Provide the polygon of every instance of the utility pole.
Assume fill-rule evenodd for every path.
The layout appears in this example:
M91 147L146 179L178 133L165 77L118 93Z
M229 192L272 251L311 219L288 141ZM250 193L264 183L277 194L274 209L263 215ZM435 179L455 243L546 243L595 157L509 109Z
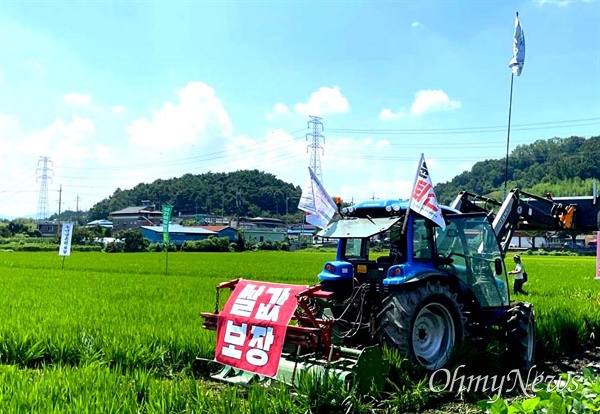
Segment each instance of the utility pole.
M241 189L237 189L236 192L236 204L237 214L236 227L238 228L240 227L239 222L240 217L241 199L242 190Z
M78 194L77 196L76 199L76 219L77 223L79 219L79 202L80 198Z
M306 134L306 140L311 139L311 141L306 150L310 152L310 160L309 165L322 184L323 184L321 165L320 155L323 151L320 140L323 139L323 143L325 143L325 137L321 133L324 129L322 121L321 123L322 118L310 115L311 120L307 123L310 129L312 123L312 132Z
M41 183L39 195L37 214L37 220L43 220L49 218L48 191L48 180L52 180L49 174L54 171L48 167L48 163L52 163L51 158L46 156L40 156L38 161L38 165L42 162L41 172L42 172L41 176L37 177L37 178L41 179ZM40 169L41 168L36 168L36 174Z
M58 219L57 217L58 225L58 232L60 232L61 231L60 226L61 205L62 201L62 183L59 188L59 199L58 204L59 202L58 215Z
M289 193L286 193L285 196L285 219L286 235L287 237L288 225L288 207Z
M221 219L221 224L225 223L224 222L225 210L224 211L225 198L224 183L222 183L222 200Z

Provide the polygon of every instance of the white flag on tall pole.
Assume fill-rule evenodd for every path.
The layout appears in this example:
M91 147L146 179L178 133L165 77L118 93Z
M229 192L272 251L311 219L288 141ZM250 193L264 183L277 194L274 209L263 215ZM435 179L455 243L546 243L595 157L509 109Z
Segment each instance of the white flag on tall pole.
M524 32L520 23L518 13L517 11L515 22L515 29L513 41L513 58L509 61L509 66L512 70L512 72L518 76L520 76L524 65L525 55L525 41Z
M337 206L322 185L310 167L308 167L309 175L303 189L298 208L307 213L306 219L308 223L318 227L323 228L327 226L335 215L337 211Z
M409 208L421 215L433 221L443 229L446 229L446 224L436 198L430 176L425 161L424 154L421 154L419 165L412 192Z

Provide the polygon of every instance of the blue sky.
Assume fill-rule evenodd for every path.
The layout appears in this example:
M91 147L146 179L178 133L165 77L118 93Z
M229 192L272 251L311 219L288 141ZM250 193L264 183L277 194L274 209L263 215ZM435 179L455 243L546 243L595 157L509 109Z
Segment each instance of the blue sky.
M511 58L515 11L519 11L527 46L523 75L515 77L510 148L544 139L574 135L587 137L600 134L600 4L598 0L458 1L201 2L169 1L108 2L6 1L0 2L0 215L12 217L37 213L40 188L39 156L51 157L52 181L48 183L49 212L58 211L58 188L62 185L62 209L86 209L120 189L180 175L257 168L300 186L305 182L309 160L306 138L308 114L323 117L322 181L330 194L349 199L408 197L420 155L424 152L434 183L448 181L480 160L504 157L511 74L508 63Z

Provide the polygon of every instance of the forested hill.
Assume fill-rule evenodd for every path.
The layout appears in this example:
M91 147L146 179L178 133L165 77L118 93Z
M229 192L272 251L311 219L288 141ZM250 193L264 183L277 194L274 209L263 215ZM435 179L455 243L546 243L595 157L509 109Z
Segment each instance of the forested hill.
M554 138L547 140L539 140L531 144L518 146L509 156L507 189L516 187L541 195L550 192L555 196L584 195L591 195L593 179L600 180L600 136L585 138L573 136L568 138ZM487 195L499 200L504 187L505 171L505 158L477 162L470 171L465 171L448 182L437 184L435 188L437 199L443 204L449 204L462 189L481 195Z
M107 218L109 213L130 206L141 206L143 200L147 200L160 211L162 205L167 203L174 206L174 215L183 214L199 214L234 215L267 216L271 217L286 214L286 197L289 214L296 213L298 204L302 191L300 187L282 181L272 174L253 170L241 170L229 173L207 173L199 175L187 174L179 178L173 178L166 180L159 179L149 184L142 183L129 190L117 189L112 196L94 205L88 213L88 220Z

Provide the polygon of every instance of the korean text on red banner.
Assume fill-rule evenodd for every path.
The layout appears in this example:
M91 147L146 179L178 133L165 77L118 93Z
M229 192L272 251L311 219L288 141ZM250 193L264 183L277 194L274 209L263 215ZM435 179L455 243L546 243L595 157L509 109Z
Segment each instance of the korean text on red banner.
M307 288L306 286L292 285L240 280L218 317L217 326L217 342L215 352L215 360L220 363L275 379L277 372L288 324L296 309L297 303L296 295Z

